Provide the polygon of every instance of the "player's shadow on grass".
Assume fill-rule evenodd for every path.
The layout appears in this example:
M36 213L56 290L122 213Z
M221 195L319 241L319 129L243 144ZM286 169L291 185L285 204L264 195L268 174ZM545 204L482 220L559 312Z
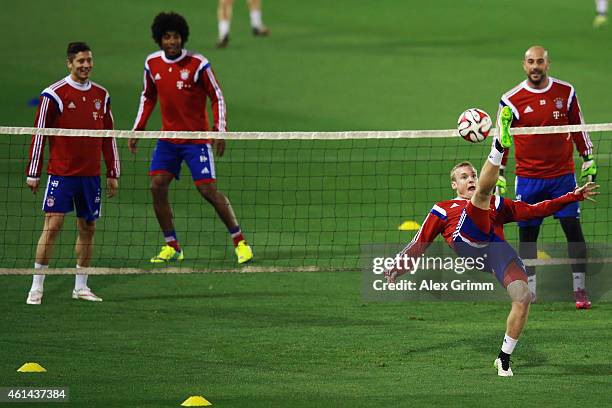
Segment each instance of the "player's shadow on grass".
M261 324L286 327L290 326L343 328L350 327L372 327L387 326L388 323L368 318L361 319L338 315L329 310L324 310L318 314L314 309L307 312L301 307L284 309L276 309L264 308L259 311L253 310L246 310L242 307L225 307L220 309L216 310L215 314L223 316L224 319L235 321L242 321L249 324Z
M287 326L330 327L353 327L362 326L375 327L391 325L390 323L369 318L359 319L335 315L327 309L318 314L314 309L305 314L304 305L300 305L283 309L272 309L268 307L263 308L259 311L242 307L230 307L219 305L212 307L204 307L200 301L216 298L232 298L239 300L275 298L286 297L288 293L264 292L254 292L252 293L235 293L208 295L161 295L123 298L115 297L112 301L122 304L121 308L122 312L149 313L152 307L158 312L168 313L171 307L172 313L176 313L180 310L181 316L191 316L202 318L217 318L221 316L225 319L250 323ZM161 304L153 302L149 305L142 303L149 301L168 300L169 304ZM125 304L139 305L135 308L131 308ZM187 300L187 303L180 303L180 300Z
M608 376L612 375L612 364L598 363L593 364L555 364L550 366L564 371L561 375L573 376L577 375L594 376Z
M136 303L145 301L168 301L174 304L178 301L184 300L189 301L204 301L212 299L243 300L258 300L274 298L281 298L289 296L293 298L300 297L306 298L310 295L306 294L293 292L289 294L286 292L229 292L221 293L206 289L203 289L201 293L196 293L186 294L182 293L178 290L164 295L156 294L150 294L134 295L130 294L109 296L105 303Z
M178 300L202 300L219 298L217 299L229 299L233 298L238 299L258 299L274 297L284 297L288 294L280 292L244 292L210 293L206 293L203 288L203 293L183 294L173 292L166 295L148 295L144 294L141 296L135 295L116 296L108 301L119 302L132 302L153 301L166 300L175 302Z

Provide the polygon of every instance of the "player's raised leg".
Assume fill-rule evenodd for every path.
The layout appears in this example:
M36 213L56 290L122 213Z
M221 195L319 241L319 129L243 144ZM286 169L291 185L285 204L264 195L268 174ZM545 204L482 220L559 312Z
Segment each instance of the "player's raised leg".
M43 230L39 238L36 250L35 269L47 269L53 252L54 244L60 232L64 222L64 213L46 213L45 216ZM43 295L45 274L34 274L32 284L26 302L28 304L41 304Z
M497 183L499 175L499 170L504 153L504 149L511 147L512 139L509 131L512 120L512 113L509 107L505 106L501 111L500 116L500 121L498 134L493 143L491 151L481 170L476 190L471 199L472 204L477 207L484 210L488 210L490 203L490 197Z
M182 261L184 258L184 254L179 244L173 220L173 215L168 196L169 186L174 176L169 173L161 173L152 175L151 180L151 190L153 198L153 205L156 217L163 232L166 244L162 248L159 254L151 259L151 263L160 263L176 261Z

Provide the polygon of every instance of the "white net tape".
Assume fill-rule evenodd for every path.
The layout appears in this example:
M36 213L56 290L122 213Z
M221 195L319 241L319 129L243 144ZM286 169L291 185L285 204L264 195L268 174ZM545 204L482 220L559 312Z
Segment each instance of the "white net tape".
M144 274L181 274L204 273L264 273L329 272L357 271L359 267L320 267L316 266L280 267L274 267L245 266L233 268L191 268L167 267L147 269L137 268L114 268L102 267L80 268L79 273L91 275L121 275ZM612 263L612 258L608 257L603 258L575 259L562 258L540 259L525 259L523 261L526 266L536 266L541 267L562 265L585 264L583 263L596 264L603 264ZM0 268L0 275L27 275L40 274L42 270L31 268ZM76 268L50 268L44 270L44 274L55 275L75 275Z
M356 139L405 139L428 138L449 138L458 136L457 129L433 130L366 131L316 132L197 132L175 131L142 131L112 130L63 129L51 128L17 127L0 126L0 134L11 135L29 135L33 134L55 136L72 136L159 139L157 138L178 139L206 139L221 138L231 140L333 140ZM513 129L511 133L520 135L535 134L547 134L577 132L581 131L592 132L612 131L612 123L559 126L536 127ZM492 129L490 136L494 136L498 129Z

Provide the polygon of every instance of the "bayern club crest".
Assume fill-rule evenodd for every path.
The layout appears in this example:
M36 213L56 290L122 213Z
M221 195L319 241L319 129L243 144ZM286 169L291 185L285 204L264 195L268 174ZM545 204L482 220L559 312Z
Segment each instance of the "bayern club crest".
M48 208L49 207L53 207L55 201L53 197L48 197L46 203Z
M101 108L101 104L102 104L101 100L97 99L95 99L94 102L94 106L96 110L100 110Z
M180 72L180 78L184 81L188 80L190 72L188 69L182 69Z
M555 100L554 98L555 107L560 110L561 109L562 109L564 105L563 101L564 102L562 98L556 98Z

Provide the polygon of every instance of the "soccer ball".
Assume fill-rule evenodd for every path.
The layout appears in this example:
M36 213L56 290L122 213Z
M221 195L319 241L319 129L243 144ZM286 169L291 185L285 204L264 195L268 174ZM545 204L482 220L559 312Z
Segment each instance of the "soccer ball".
M492 121L489 115L483 110L476 108L472 108L463 112L458 119L458 130L459 136L468 141L474 143L480 142L486 139L489 134L492 127Z

